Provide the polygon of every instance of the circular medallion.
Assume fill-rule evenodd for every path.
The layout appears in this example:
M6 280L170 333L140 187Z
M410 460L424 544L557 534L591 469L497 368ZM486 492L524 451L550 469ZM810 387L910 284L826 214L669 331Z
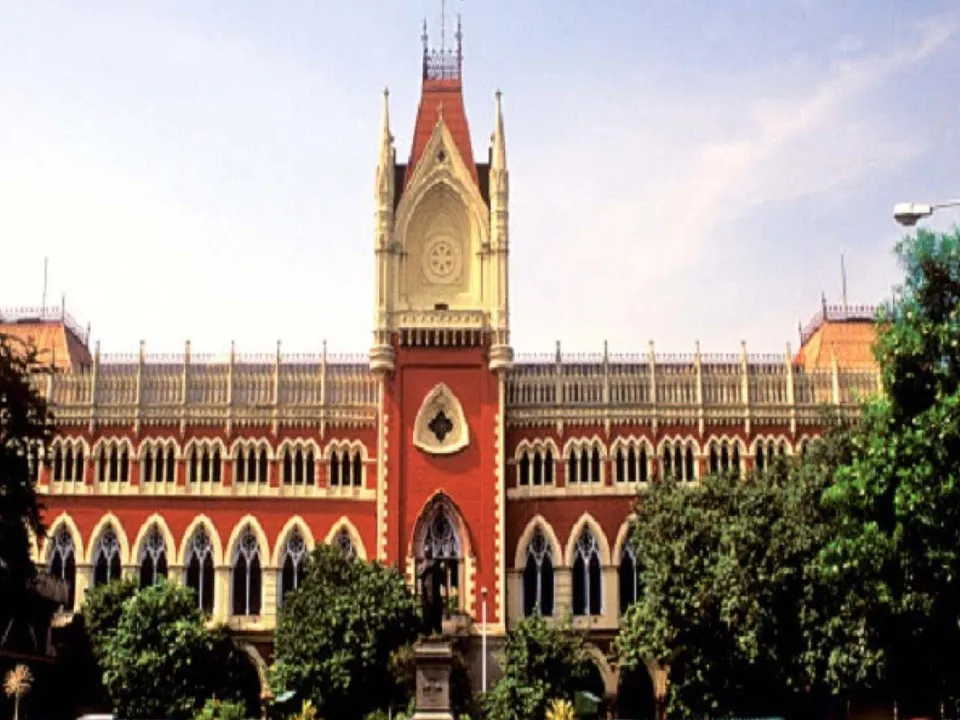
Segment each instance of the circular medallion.
M460 273L461 263L461 254L457 243L447 236L442 236L429 241L425 248L423 266L424 273L430 281L439 284L448 284L456 281Z

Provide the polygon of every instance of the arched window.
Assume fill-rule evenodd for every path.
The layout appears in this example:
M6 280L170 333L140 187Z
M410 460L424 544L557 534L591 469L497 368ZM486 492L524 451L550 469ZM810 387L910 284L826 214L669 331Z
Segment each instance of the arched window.
M523 612L524 616L539 614L543 616L552 616L554 607L554 567L551 546L544 535L541 529L537 527L527 546L527 557L523 573Z
M667 479L673 477L672 456L672 446L670 442L665 442L662 451L662 473L663 479Z
M315 482L315 467L313 451L298 445L294 447L288 447L284 449L282 467L282 482L286 485L304 485L313 486Z
M339 452L335 450L331 452L329 464L329 486L336 487L340 486L340 467Z
M578 471L579 467L578 458L578 454L576 450L571 448L568 459L567 476L566 480L567 484L576 484L578 481Z
M554 479L554 460L552 452L550 448L547 448L544 458L544 485L553 485Z
M461 572L461 563L463 559L461 541L455 525L445 504L437 501L429 511L429 514L422 525L420 547L418 559L424 559L428 554L436 561L443 561L447 570L447 586L453 590L458 591Z
M287 593L298 588L301 584L305 574L307 551L306 544L300 531L295 528L288 534L281 560L281 575L279 604L282 605L283 600Z
M363 465L360 451L356 451L353 456L353 466L352 479L354 487L361 487L363 482Z
M358 555L353 539L346 527L340 529L334 539L333 545L339 549L346 560L355 560Z
M140 549L139 566L139 579L140 587L144 588L157 583L159 579L167 577L167 551L165 539L158 526L153 524L147 534Z
M259 545L256 537L249 526L244 529L236 546L233 564L233 615L244 616L260 614L262 598L262 577Z
M573 602L573 614L578 616L602 614L602 586L600 553L598 544L594 535L588 527L584 527L577 540L571 572L571 578Z
M686 449L685 458L685 470L684 479L689 482L696 480L696 469L692 445L688 444Z
M635 549L629 540L624 543L621 554L619 574L620 614L624 614L627 610L638 598L639 586L637 558Z
M524 451L521 456L518 466L519 478L518 482L520 486L526 486L530 484L530 461L528 452Z
M49 570L52 576L63 581L67 584L68 592L67 609L73 609L75 600L76 568L75 546L73 538L66 526L62 524L52 538L53 545L50 556Z
M208 445L204 444L201 449L196 445L191 446L189 457L189 477L191 483L220 483L221 479L222 465L221 449L215 445L212 450Z
M119 542L115 531L111 526L107 526L102 532L95 548L93 556L94 570L94 587L104 585L114 580L120 579L122 571Z
M615 468L616 482L621 483L627 481L626 459L622 447L618 447L615 456Z
M205 614L211 615L213 611L215 580L214 575L213 550L211 540L205 529L201 527L197 529L191 540L186 569L186 585L196 593L198 605Z
M64 462L63 449L59 443L54 447L52 462L52 479L55 481L63 481L63 472Z

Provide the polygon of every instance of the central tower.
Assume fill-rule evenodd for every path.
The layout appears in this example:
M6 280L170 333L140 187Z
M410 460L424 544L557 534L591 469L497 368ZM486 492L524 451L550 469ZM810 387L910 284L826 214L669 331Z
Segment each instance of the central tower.
M369 366L382 377L381 446L379 456L378 557L402 565L412 578L425 552L446 559L461 609L477 618L479 602L488 602L488 616L502 626L506 582L503 556L505 375L514 357L509 342L508 261L508 177L500 94L496 93L494 126L487 161L479 164L474 157L462 92L462 33L458 18L454 47L431 51L424 23L421 94L408 162L398 163L389 121L388 92L384 91L375 194L375 326Z

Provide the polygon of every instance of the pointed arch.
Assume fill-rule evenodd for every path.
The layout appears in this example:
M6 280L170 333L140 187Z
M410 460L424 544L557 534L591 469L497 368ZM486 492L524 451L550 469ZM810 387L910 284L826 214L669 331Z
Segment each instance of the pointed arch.
M136 451L136 458L143 459L144 453L148 450L155 450L160 447L165 450L172 447L174 450L176 459L181 457L182 448L177 439L171 436L145 437L138 445Z
M692 435L685 436L678 434L663 436L656 444L656 453L659 458L662 454L665 444L669 444L681 443L685 449L689 444L694 449L695 456L699 457L703 451L703 447L699 441Z
M522 570L526 564L527 554L527 547L535 532L539 528L551 546L555 558L560 559L564 556L562 552L563 548L551 524L540 514L535 514L527 524L519 538L515 551L514 568Z
M95 551L96 544L107 527L111 527L116 534L119 545L121 563L128 566L131 562L130 546L124 529L118 518L112 513L108 511L96 524L90 534L83 561L92 565L95 559L93 555Z
M619 561L622 553L625 546L630 540L633 528L635 527L635 516L631 513L622 523L618 531L613 548L611 556L611 562L616 565Z
M132 554L130 560L131 564L135 564L139 562L140 550L151 528L155 525L163 537L167 547L167 551L171 556L176 552L177 544L171 531L165 520L161 515L154 513L145 520L138 531L132 549Z
M470 441L469 427L460 401L448 386L441 382L434 386L423 400L416 416L413 433L414 445L425 452L436 455L446 455L458 452L467 446ZM446 423L445 427L438 429L437 422L442 420Z
M564 560L567 566L572 567L578 539L584 528L588 528L595 537L601 556L601 562L603 566L610 566L610 549L606 536L598 522L590 514L584 512L573 526L569 535L564 554Z
M50 559L50 555L53 549L53 545L52 540L61 526L65 527L71 536L74 544L75 552L78 556L75 562L80 563L85 562L85 558L79 557L84 551L84 546L81 534L77 525L71 516L67 512L62 512L49 525L44 540L43 547L39 549L41 550L44 564L49 564Z
M601 459L605 459L608 455L607 448L603 440L597 433L591 436L570 437L564 444L562 451L562 456L567 457L571 449L585 449L591 451L596 448L600 453Z
M229 445L228 454L231 457L235 456L238 448L249 449L255 449L258 453L262 449L266 449L268 459L273 460L275 455L273 446L266 437L238 437Z
M460 508L444 491L438 490L423 504L415 522L410 538L410 544L408 548L408 555L418 558L421 543L428 527L437 512L445 510L453 524L458 536L461 546L461 553L464 558L473 554L474 540Z
M248 525L256 538L260 546L260 550L262 557L266 558L271 557L270 552L271 547L269 543L265 532L256 517L250 514L246 514L234 526L226 546L227 552L228 563L231 561L237 544Z
M223 548L221 539L216 527L210 518L204 514L195 517L187 527L183 534L177 553L177 564L183 567L187 566L187 557L193 537L197 530L202 527L206 531L212 546L214 565L219 566L223 564Z
M279 567L282 560L282 556L287 539L294 530L298 530L306 545L308 553L312 551L316 544L312 531L304 519L299 515L294 515L288 519L277 535L272 551L269 556L272 567Z
M367 560L367 553L360 534L356 527L347 516L343 516L333 523L324 540L324 544L332 544L341 531L346 531L350 537L356 551L358 559Z

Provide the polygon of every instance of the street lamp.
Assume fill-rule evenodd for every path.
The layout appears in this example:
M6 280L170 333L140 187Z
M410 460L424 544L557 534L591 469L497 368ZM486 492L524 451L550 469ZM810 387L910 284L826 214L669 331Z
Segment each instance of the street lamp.
M960 206L960 199L931 204L909 202L896 204L893 211L894 219L900 224L906 227L912 227L921 219L930 216L935 210L946 207Z
M482 599L481 612L481 641L482 645L481 650L481 678L482 692L486 694L487 688L487 599L488 591L486 587L482 587L481 592Z

